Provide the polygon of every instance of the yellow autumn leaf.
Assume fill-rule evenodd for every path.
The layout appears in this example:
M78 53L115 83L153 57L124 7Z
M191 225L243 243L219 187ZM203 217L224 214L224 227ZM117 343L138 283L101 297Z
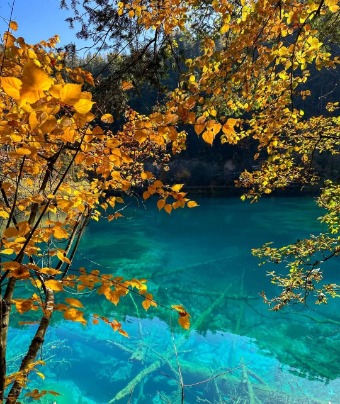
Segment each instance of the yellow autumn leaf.
M171 308L175 310L179 313L185 313L183 314L187 313L185 309L182 305L172 305Z
M9 26L10 29L14 31L16 31L18 29L18 25L17 22L13 21L10 21Z
M240 119L230 118L229 117L226 123L231 126L233 126L233 127L238 125L240 121Z
M108 113L109 114L106 114L102 115L101 120L101 121L105 123L110 124L114 122L114 119L112 115Z
M230 25L229 24L225 24L221 27L220 32L222 35L228 32L230 28Z
M92 93L87 91L82 91L81 94L81 99L93 100L92 99Z
M153 187L160 188L161 188L165 185L161 182L163 181L157 180L153 183Z
M215 120L211 120L207 122L206 125L207 130L211 130L214 136L216 136L219 132L221 130L222 126L219 122L216 122Z
M37 400L44 396L43 392L39 393L41 392L37 389L32 390L31 392L27 392L25 395L25 397L30 397L34 400Z
M45 378L44 374L38 371L36 371L36 373L40 378L44 380Z
M13 141L14 142L18 142L22 141L23 137L20 135L13 133L12 135L11 133L11 138Z
M130 89L134 87L135 86L131 83L133 82L127 81L123 81L121 85L122 90L124 90L125 91Z
M115 291L109 291L109 292L105 294L106 299L115 305L118 305L120 299L120 295Z
M44 268L39 268L38 271L43 274L50 275L57 275L61 273L61 271L53 269L54 268L46 267L42 267Z
M17 228L13 227L8 227L10 228L5 229L3 233L3 237L9 238L16 237L19 235L19 230Z
M28 222L29 221L25 221L18 223L19 228L19 232L20 236L22 236L26 235L26 234L31 228L31 227Z
M10 248L5 249L0 251L1 254L10 255L14 253L14 250Z
M172 210L172 206L171 204L167 204L164 206L164 210L169 214L170 214Z
M195 124L194 127L194 129L197 135L200 135L203 131L205 128L205 124Z
M60 90L60 97L61 101L69 105L73 105L77 103L81 98L81 87L83 87L79 84L67 83Z
M65 301L69 304L75 307L82 308L84 307L82 303L77 299L73 298L65 298Z
M151 172L147 171L141 173L141 178L144 180L153 178L153 174Z
M51 115L40 125L39 129L44 133L49 133L53 131L57 125L57 118L56 120L55 116Z
M188 313L187 314L187 315L182 316L180 315L178 319L178 322L181 327L185 329L189 329L190 327L190 317Z
M15 45L15 42L16 38L8 31L6 31L3 36L3 42L5 45L6 49L7 49Z
M92 131L92 135L99 137L100 136L104 134L104 133L103 129L98 126L94 127Z
M92 74L89 72L85 72L84 77L86 82L93 86L95 85L95 84Z
M38 122L36 111L32 111L29 115L29 119L28 120L30 129L33 130L35 130L39 125L39 120Z
M144 142L144 141L148 139L148 131L144 129L142 130L137 130L135 133L135 138L138 142L140 144Z
M194 129L197 135L200 135L202 133L206 126L205 119L206 119L205 116L201 116L197 118L196 123L194 126Z
M187 203L187 207L192 208L199 206L197 203L198 202L192 201L188 201Z
M20 268L21 264L17 263L19 262L13 261L8 261L6 262L2 262L1 266L3 266L5 270L14 270Z
M17 148L15 152L17 153L15 154L22 155L29 155L31 154L31 150L30 150L26 148L18 147L20 148Z
M57 84L52 86L51 87L49 90L49 94L53 96L53 97L58 99L61 98L61 91L63 87L63 85L61 84Z
M150 300L147 299L143 301L142 304L143 307L146 311L150 308L151 304Z
M86 323L86 321L83 316L85 314L79 310L78 310L75 308L68 308L63 314L65 319L72 321L79 322L85 325Z
M65 142L70 142L70 143L74 142L78 133L76 130L69 127L66 127L63 132L60 136L61 139Z
M22 314L32 309L33 309L33 304L32 300L28 299L14 299L13 302L15 304L17 312L21 314Z
M176 201L172 203L173 210L174 209L176 209L180 207L181 206L181 202L183 201Z
M94 102L91 101L87 99L82 98L74 104L74 109L80 114L87 114L91 109L94 103Z
M9 213L5 211L1 210L0 213L0 217L1 217L5 219L9 218Z
M51 87L53 83L53 79L49 77L47 73L41 68L36 65L32 61L28 61L25 65L23 70L22 83L23 85L21 91L21 97L27 92L34 91L47 91Z
M68 238L68 234L65 229L61 228L60 226L56 226L55 228L54 226L53 233L54 237L58 239Z
M176 184L172 186L171 189L176 192L179 192L181 190L184 185L185 184Z
M15 77L2 77L0 78L1 82L1 85L5 93L9 96L16 100L20 99L20 92L22 85L22 81L19 79Z
M202 137L205 142L211 145L212 145L214 140L215 136L212 130L207 130L203 133Z
M166 202L164 199L162 199L158 201L157 204L158 209L160 210L165 206Z
M325 5L329 7L329 9L332 13L336 13L339 9L340 7L338 5L338 0L325 0Z
M42 390L40 393L38 389L35 389L36 391L35 395L29 395L29 393L25 394L25 396L27 396L31 397L36 400L42 397L43 397L48 394L57 396L62 394L49 390Z
M319 42L318 38L314 37L313 38L312 36L307 39L307 42L310 46L310 50L318 50L322 44L323 43Z
M60 281L51 279L52 280L49 280L45 281L45 286L50 289L56 292L62 291L63 290L63 286L61 282Z
M116 320L110 321L112 322L108 321L108 322L114 331L116 331L120 329L121 329L121 323Z
M75 112L73 116L73 118L78 128L81 128L85 126L87 122L90 122L95 119L95 115L90 112L86 114L80 114L76 112Z
M182 305L172 305L171 307L178 312L179 316L178 321L182 328L183 327L185 329L189 329L190 327L190 315L185 309Z
M118 332L123 336L127 338L129 338L129 336L127 332L122 329L118 329Z
M68 264L72 263L71 262L64 254L62 251L58 250L57 253L57 255L58 259L62 261L67 263Z
M148 293L143 296L145 296L145 300L142 303L143 308L146 310L148 310L150 307L151 306L157 307L157 303L153 301L153 295L149 293Z

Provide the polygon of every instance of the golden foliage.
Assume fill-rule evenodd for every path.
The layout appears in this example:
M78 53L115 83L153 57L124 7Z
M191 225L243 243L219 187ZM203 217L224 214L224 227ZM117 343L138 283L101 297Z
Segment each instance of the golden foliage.
M27 381L27 374L33 370L43 376L42 373L38 372L35 368L39 365L45 365L45 361L39 360L28 364L28 365L25 369L8 375L5 379L5 387L6 387L15 381L17 381L21 386L25 386ZM53 395L60 395L57 393ZM52 394L55 392L51 393Z
M338 67L340 59L324 31L324 23L330 19L336 18L340 8L338 0L319 0L279 2L275 0L262 0L245 2L219 1L210 2L209 30L200 29L200 53L186 61L187 71L182 75L180 85L173 90L156 121L163 123L158 132L172 137L180 148L179 132L172 133L173 124L165 118L166 114L176 116L176 123L193 126L195 133L211 146L218 139L223 143L234 145L245 139L252 139L252 143L258 145L253 157L256 162L253 172L244 171L237 182L238 186L245 188L248 192L241 198L255 201L263 194L270 194L275 190L297 184L317 184L320 179L318 164L314 164L317 154L338 155L340 145L338 109L339 103L332 103L316 116L307 116L301 108L314 96L310 83L315 70L332 70ZM196 0L187 0L180 2L165 2L160 10L155 1L151 0L147 5L140 0L118 3L119 14L131 18L147 30L162 28L166 35L181 32L189 36L196 31L201 9ZM333 205L326 203L328 213L321 219L327 223L333 242L329 241L325 244L329 249L330 257L339 256L338 223L340 201L334 199L336 183L331 185L326 180L322 194L332 194ZM300 266L299 276L294 272L295 278L299 280L300 286L294 283L291 275L285 278L274 276L274 283L290 290L292 281L296 292L294 296L284 292L280 302L301 301L299 290L305 296L311 293L303 279L308 278L308 262L304 272ZM145 200L155 193L159 195L158 208L169 213L179 207L196 205L192 202L184 201L185 197L169 203L165 192L151 184L143 196ZM337 288L331 285L317 286L312 281L315 296L337 296ZM324 254L323 242L318 238L313 255ZM287 250L299 261L298 249L288 246ZM141 144L148 138L148 130L140 133ZM270 249L267 256L274 262L276 250ZM309 243L314 245L314 240L309 239ZM327 298L321 298L323 304Z
M178 314L179 315L178 322L181 326L181 327L185 329L189 329L190 327L190 315L185 309L182 305L173 305L172 307Z
M73 298L65 298L65 301L69 304L73 306L78 308L82 308L84 307L82 303L77 299Z
M258 143L255 158L260 165L252 172L244 171L238 184L249 189L247 197L254 199L295 182L309 182L317 179L309 170L315 153L339 153L339 120L336 115L337 105L330 105L326 116L306 117L294 100L308 98L312 94L307 88L312 65L318 70L335 68L340 60L331 53L313 25L321 16L338 12L338 0L300 2L295 0L278 4L276 0L264 0L245 2L211 1L212 31L206 34L202 31L199 55L186 61L187 70L182 76L180 85L172 91L164 105L147 116L128 109L119 131L105 130L95 122L95 105L89 92L84 90L84 84L95 84L91 74L79 68L71 69L65 63L65 54L55 51L58 36L32 46L13 35L18 25L12 20L4 37L4 47L1 51L2 67L0 85L0 212L1 240L0 251L5 261L1 262L2 281L11 279L19 283L29 282L40 291L50 292L95 290L112 304L118 304L122 298L133 291L143 296L142 306L147 309L155 305L144 280L128 280L83 269L74 276L68 274L77 238L90 219L98 221L102 216L112 221L122 215L115 205L122 202L107 195L129 194L133 189L143 188L143 199L157 196L157 208L171 215L178 208L199 206L189 199L181 184L166 185L145 168L145 162L151 159L159 167L167 167L169 149L175 154L185 148L186 132L178 130L178 125L192 125L197 135L212 146L219 138L223 143L236 144L247 137ZM161 8L156 0L118 2L118 16L133 19L142 29L159 30L170 37L176 32L189 32L199 9L197 1L165 2ZM332 234L338 234L338 187L327 184L322 203L329 210L324 219ZM65 303L55 303L55 309L62 311L66 319L86 323L80 300L66 297ZM28 298L11 299L20 314L31 310L48 310L36 295ZM190 326L190 314L181 306L172 306L179 313L179 324L186 329ZM110 124L114 121L111 113L101 113L101 123ZM115 330L125 335L119 322L104 320ZM134 85L130 82L121 82L121 90L129 90ZM279 252L269 248L266 253L272 256ZM332 244L334 254L338 254L338 247ZM322 246L322 240L318 239L314 246ZM332 294L336 289L329 286L327 290Z
M83 302L66 294L95 290L112 304L118 304L123 297L132 292L141 295L144 309L157 306L152 295L147 292L146 279L126 280L94 270L88 272L82 267L77 274L68 274L79 240L89 220L98 220L102 217L112 220L123 216L116 204L125 204L122 197L109 195L130 194L132 188L145 187L144 198L157 194L164 204L158 203L159 208L169 213L174 209L186 206L190 201L181 190L182 184L169 186L156 179L153 174L145 169L144 162L153 158L156 164L167 164L169 150L176 152L184 148L185 134L177 131L176 125L180 118L176 112L170 110L163 113L156 112L147 117L132 110L126 111L124 122L118 131L105 130L95 122L94 103L90 92L84 90L84 84L95 85L90 73L78 68L69 68L65 62L65 54L54 50L59 40L57 36L35 45L27 44L21 36L17 38L8 30L4 36L4 46L1 50L0 107L0 222L1 233L0 252L3 258L1 262L1 279L17 312L22 315L31 311L40 311L42 319L49 321L54 310L61 312L65 319L86 324ZM14 373L6 378L6 386L16 381L22 388L26 382L28 373L34 369L35 364L30 364L24 371ZM94 323L100 318L124 337L128 336L117 319L110 321L102 317L94 317ZM26 395L35 400L55 392L34 390ZM101 117L102 124L111 124L114 116L105 112ZM25 283L38 292L30 297L19 293L27 289ZM133 85L129 82L122 82L121 88L128 91ZM188 99L187 108L195 108L195 99ZM8 28L14 32L18 25L12 20ZM133 16L142 16L136 9ZM42 372L36 372L39 377L44 379ZM21 324L31 324L30 320Z
M59 292L63 290L63 286L61 281L57 280L49 279L51 280L47 280L44 282L46 287L50 288L51 289L56 292Z
M110 114L105 114L101 116L101 121L105 123L109 124L113 123L114 119L112 115Z
M39 400L47 394L49 394L55 396L60 396L61 394L57 392L50 390L44 390L40 391L37 389L35 389L31 391L26 393L25 396L25 397L29 397L34 400Z
M81 311L75 308L67 308L63 313L63 315L65 319L73 321L82 323L84 326L86 323L86 321L83 316L84 316L84 313Z
M11 22L10 20L9 27L10 29L14 31L16 31L18 29L18 25L17 22L16 22L12 20Z
M144 296L145 300L142 303L143 308L146 310L147 310L152 306L157 307L157 303L153 300L153 295L149 293L144 294Z
M127 292L127 287L136 288L143 294L146 290L145 283L132 282L112 288L103 282L95 272L89 273L82 272L75 283L63 275L63 270L59 268L71 264L69 250L48 246L48 253L53 265L38 267L21 266L15 261L37 257L50 241L69 241L74 227L81 226L89 217L98 221L102 214L98 208L107 211L108 221L123 216L115 207L116 203L125 203L121 197L106 197L108 191L125 193L135 186L147 185L148 191L144 194L144 198L157 193L165 202L157 205L169 213L177 207L184 207L189 200L181 190L182 185L167 186L144 169L144 160L152 155L160 163L168 145L178 148L177 132L173 125L168 132L160 130L167 125L172 125L178 120L178 116L170 112L165 114L155 113L147 117L130 110L126 114L126 122L119 132L105 131L93 123L95 116L91 111L94 105L89 92L83 91L83 82L94 83L91 74L79 68L73 69L64 66L64 54L53 52L59 37L52 38L37 45L29 45L21 38L16 38L8 32L0 88L0 139L1 145L6 145L6 158L1 159L1 187L4 198L0 200L0 219L4 224L9 218L11 223L3 228L2 235L1 254L11 256L11 263L1 265L7 276L24 279L35 273L41 277L34 283L39 287L45 287L57 292L64 290L64 285L77 285L77 291L97 287L106 298L116 305ZM15 203L12 211L24 220L13 223L8 204ZM113 122L113 116L108 113L101 116L101 122L109 124ZM79 321L77 313L72 310L64 313L66 317ZM121 83L125 90L132 87L129 83ZM54 219L45 220L47 214L53 215ZM13 30L17 27L13 21L10 26ZM17 304L22 312L26 306ZM53 268L59 259L58 269ZM168 202L168 198L173 198L173 202Z

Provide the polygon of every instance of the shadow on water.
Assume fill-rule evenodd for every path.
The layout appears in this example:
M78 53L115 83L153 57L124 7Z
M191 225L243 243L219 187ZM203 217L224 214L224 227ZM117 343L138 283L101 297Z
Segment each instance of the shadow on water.
M138 296L127 296L118 310L103 302L94 293L85 298L90 320L87 327L70 323L58 323L50 330L45 351L46 360L44 388L59 391L63 396L43 398L40 403L138 403L181 403L181 375L184 383L185 403L336 403L340 393L340 376L339 361L340 347L339 332L340 318L334 301L327 307L293 307L281 313L270 312L260 299L259 293L263 288L270 293L276 293L249 250L269 240L280 246L321 230L314 221L320 214L310 198L267 199L256 205L249 206L234 199L206 199L199 200L201 208L176 211L170 217L150 207L146 210L131 208L126 214L126 218L112 224L91 224L83 241L76 265L97 268L129 277L146 277L149 281L149 287L157 301L168 307L172 304L183 304L191 314L191 331L180 330L174 313L161 307L144 312ZM98 306L108 317L120 319L129 335L128 339L116 334L105 324L91 325L91 313L99 311ZM12 364L17 360L18 350L28 339L30 331L28 326L25 336L13 329ZM122 318L122 313L130 314Z

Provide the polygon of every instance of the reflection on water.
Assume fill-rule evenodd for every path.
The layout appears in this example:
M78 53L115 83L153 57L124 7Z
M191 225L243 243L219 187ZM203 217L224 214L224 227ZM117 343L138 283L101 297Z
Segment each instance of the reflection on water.
M165 306L182 303L192 315L191 331L180 330L175 314L162 307L145 312L137 296L127 296L118 309L105 303L94 293L83 296L89 312L88 327L59 321L50 329L42 357L47 363L42 371L46 377L43 388L58 391L62 396L45 396L40 403L180 403L183 390L185 403L338 403L340 398L339 339L340 316L336 311L336 302L332 302L326 307L293 307L281 313L271 313L257 294L264 289L270 294L270 287L263 268L258 268L256 259L250 255L250 249L268 241L281 245L320 231L314 221L320 214L310 198L295 198L268 199L251 206L234 199L207 199L199 200L200 208L176 211L170 216L158 212L150 205L147 209L132 206L125 212L126 218L111 224L93 223L88 230L81 246L76 265L111 272L128 277L146 277L149 281L149 287L158 302ZM100 312L124 322L123 328L129 333L129 340L115 333L105 324L91 325L91 312ZM11 329L11 364L16 364L32 330L27 325L25 334ZM42 381L33 378L29 387L40 386Z

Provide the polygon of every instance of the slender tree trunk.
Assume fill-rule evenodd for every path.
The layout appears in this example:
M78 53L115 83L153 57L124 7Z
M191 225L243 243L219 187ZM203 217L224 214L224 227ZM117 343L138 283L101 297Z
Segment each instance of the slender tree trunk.
M13 294L16 280L13 278L9 278L5 293L2 299L1 296L1 310L0 314L1 318L0 329L0 403L2 403L4 395L5 384L6 370L6 359L7 343L7 339L11 306L11 301Z
M54 305L54 292L50 289L46 288L46 303L40 323L35 335L32 340L26 355L21 362L20 371L22 371L27 378L28 374L28 366L35 362L38 353L43 343L46 332L50 323L53 311ZM7 397L6 404L12 404L16 403L20 395L22 388L22 384L17 381L15 381Z

